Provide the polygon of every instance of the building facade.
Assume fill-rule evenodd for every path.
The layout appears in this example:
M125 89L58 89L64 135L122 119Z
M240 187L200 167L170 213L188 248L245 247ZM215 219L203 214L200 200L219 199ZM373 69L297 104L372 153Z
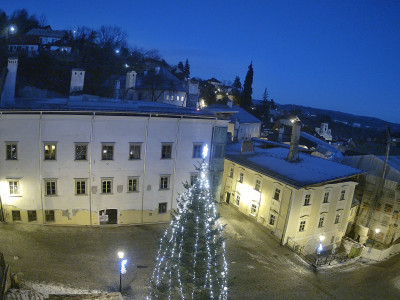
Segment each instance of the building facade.
M225 201L243 213L269 229L284 245L290 240L309 253L315 253L322 239L323 248L328 249L339 243L346 232L352 204L354 189L357 184L351 177L360 173L360 171L301 153L299 162L291 163L286 160L288 149L279 148L261 149L256 148L252 153L240 153L230 150L225 159L224 174L222 188ZM334 173L329 173L329 167L337 169ZM319 171L323 169L325 173Z

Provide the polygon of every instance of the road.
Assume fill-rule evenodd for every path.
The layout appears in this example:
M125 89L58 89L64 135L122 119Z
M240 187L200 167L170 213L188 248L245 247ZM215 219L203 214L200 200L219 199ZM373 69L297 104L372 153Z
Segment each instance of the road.
M127 274L123 276L123 295L128 299L144 299L158 248L158 240L167 225L163 224L152 225L96 228L60 227L33 225L19 225L0 224L0 252L4 253L6 261L10 264L13 273L17 273L22 284L28 285L37 282L79 289L102 291L117 291L119 283L119 268L117 251L124 250L128 259ZM284 247L264 228L254 223L231 207L222 204L221 209L222 220L226 225L225 232L227 255L229 266L229 299L236 299L399 299L400 289L400 268L399 255L378 263L362 262L358 261L333 268L313 270L288 248Z

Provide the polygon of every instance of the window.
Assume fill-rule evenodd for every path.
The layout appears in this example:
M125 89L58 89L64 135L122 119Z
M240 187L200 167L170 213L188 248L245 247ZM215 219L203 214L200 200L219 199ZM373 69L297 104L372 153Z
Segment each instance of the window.
M169 100L170 98L169 94L166 94L166 100Z
M242 183L243 183L244 178L244 174L242 173L240 173L239 176L239 182Z
M75 160L87 160L87 144L75 144Z
M169 159L171 158L172 150L172 144L162 144L161 155L161 159Z
M159 214L164 213L168 212L167 211L167 202L163 202L165 203L159 203L158 212Z
M324 219L324 217L320 217L318 225L318 229L319 228L323 227Z
M19 195L19 182L17 181L9 181L9 189L10 195Z
M325 192L324 194L323 203L328 203L329 197L329 192Z
M165 176L161 176L160 179L160 190L170 189L169 188L169 175Z
M10 143L6 145L6 159L9 160L17 160L17 144L15 143Z
M255 215L257 212L257 205L256 204L252 204L250 213L253 215Z
M112 192L112 188L113 180L111 179L102 179L102 193L105 194L111 194Z
M224 156L224 145L222 144L216 144L212 147L214 147L213 156L215 158L223 158Z
M37 221L37 215L36 210L28 210L27 213L28 217L28 221L30 222Z
M45 195L48 196L53 196L57 195L57 187L56 180L45 180Z
M102 147L102 160L113 160L114 145L110 144L103 144Z
M240 203L240 196L238 193L235 200L235 203L238 207Z
M136 160L140 159L141 155L141 144L130 144L129 153L129 159L132 160Z
M344 190L341 191L340 200L345 200L345 195L346 191Z
M306 221L301 221L300 224L299 228L299 232L304 232L306 223Z
M56 160L56 143L45 143L44 146L44 159L47 160Z
M55 215L54 210L45 210L45 221L48 222L54 222L55 220Z
M270 216L269 225L274 226L276 218L276 216L272 214Z
M13 210L12 213L12 218L14 222L17 221L21 221L21 215L19 210Z
M193 158L202 158L202 152L203 144L194 144L193 147Z
M274 194L273 199L277 201L279 201L280 197L281 190L277 188L276 187Z
M190 185L191 185L193 186L198 178L198 174L191 174L190 177Z
M338 224L340 221L340 214L336 214L335 221L335 223L333 224Z
M137 192L138 190L138 177L128 177L128 192Z
M234 172L234 168L231 167L230 169L229 176L231 178L233 178Z
M256 180L255 187L253 188L257 191L260 191L261 185L261 180L257 179Z
M75 181L75 191L76 195L86 195L86 188L87 184L86 183L87 181L83 179L79 179Z
M306 194L305 197L304 206L309 206L310 204L311 194Z

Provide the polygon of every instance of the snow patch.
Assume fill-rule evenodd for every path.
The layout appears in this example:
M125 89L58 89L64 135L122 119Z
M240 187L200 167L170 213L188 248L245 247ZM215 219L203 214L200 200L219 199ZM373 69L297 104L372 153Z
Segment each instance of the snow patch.
M95 290L91 290L81 289L70 287L65 285L61 285L39 282L28 282L30 281L24 283L25 287L33 290L41 294L45 297L48 297L49 294L88 294L103 293L107 291Z

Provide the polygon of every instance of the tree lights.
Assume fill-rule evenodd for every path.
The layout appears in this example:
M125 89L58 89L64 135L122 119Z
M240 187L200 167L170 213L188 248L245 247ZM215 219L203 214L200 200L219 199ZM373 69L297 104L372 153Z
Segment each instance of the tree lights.
M208 178L208 165L205 160L209 148L205 146L203 150L203 161L200 167L201 174L192 186L187 186L186 192L178 197L178 207L174 212L169 226L160 241L160 245L154 270L150 281L151 285L148 299L227 299L228 292L227 283L227 275L228 269L225 254L225 243L222 235L223 226L218 220L217 205L211 193Z

